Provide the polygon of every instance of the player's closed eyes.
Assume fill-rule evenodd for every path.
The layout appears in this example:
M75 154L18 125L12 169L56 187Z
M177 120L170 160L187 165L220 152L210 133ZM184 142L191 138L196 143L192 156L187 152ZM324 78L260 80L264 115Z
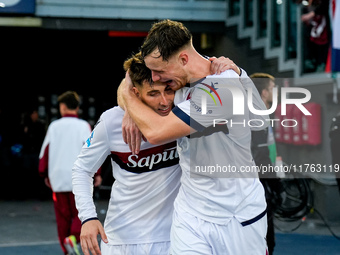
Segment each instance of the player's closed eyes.
M160 92L151 92L149 93L148 94L148 95L153 97L156 96L160 94Z

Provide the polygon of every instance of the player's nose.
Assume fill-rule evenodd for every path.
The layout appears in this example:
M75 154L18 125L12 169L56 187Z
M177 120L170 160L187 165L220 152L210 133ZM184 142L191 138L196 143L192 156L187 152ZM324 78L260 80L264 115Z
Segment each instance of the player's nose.
M152 71L152 80L155 82L161 79L160 75Z
M164 106L167 106L168 104L168 100L165 94L162 93L161 95L161 99L160 104Z

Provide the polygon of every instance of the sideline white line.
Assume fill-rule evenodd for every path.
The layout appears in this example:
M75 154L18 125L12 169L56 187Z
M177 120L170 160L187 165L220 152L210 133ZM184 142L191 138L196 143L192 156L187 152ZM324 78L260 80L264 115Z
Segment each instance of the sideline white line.
M40 242L35 242L19 243L14 243L4 244L0 244L0 248L5 247L11 247L28 246L35 246L44 245L59 244L59 241L44 241Z

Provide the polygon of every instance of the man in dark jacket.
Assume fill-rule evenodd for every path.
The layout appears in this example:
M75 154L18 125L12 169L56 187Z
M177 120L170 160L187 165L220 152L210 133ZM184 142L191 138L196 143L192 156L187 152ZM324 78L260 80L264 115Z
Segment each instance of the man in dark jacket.
M252 137L251 148L254 160L258 167L275 165L277 153L276 152L276 146L272 127L271 126L259 131L252 131ZM274 190L280 186L276 184L280 181L276 177L276 173L272 171L262 173L260 168L259 176L261 181L264 186L266 194L268 228L266 237L267 241L269 255L273 254L275 243L275 238L273 218L274 216L274 206L271 190ZM250 76L259 92L262 99L268 110L271 106L273 97L273 89L275 86L275 78L269 74L261 73L255 73Z

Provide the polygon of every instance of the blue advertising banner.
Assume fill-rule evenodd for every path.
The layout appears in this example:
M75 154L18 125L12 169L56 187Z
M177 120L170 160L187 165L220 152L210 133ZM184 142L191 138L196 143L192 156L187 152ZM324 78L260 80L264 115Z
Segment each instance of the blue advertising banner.
M0 16L1 14L1 13L12 14L34 14L35 12L35 0L0 0Z

